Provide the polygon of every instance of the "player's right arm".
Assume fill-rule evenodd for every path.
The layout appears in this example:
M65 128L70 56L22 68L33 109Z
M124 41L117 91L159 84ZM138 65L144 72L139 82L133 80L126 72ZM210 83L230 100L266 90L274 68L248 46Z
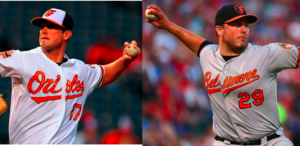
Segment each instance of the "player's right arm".
M146 22L150 23L156 27L160 29L164 29L168 31L175 36L181 41L193 52L197 55L198 55L198 51L200 46L205 40L204 38L188 30L183 28L168 20L167 16L164 13L158 6L154 5L151 5L146 8L148 9L154 9L149 11L149 14L153 14L157 16L159 18L155 21L151 21L148 19L147 18Z

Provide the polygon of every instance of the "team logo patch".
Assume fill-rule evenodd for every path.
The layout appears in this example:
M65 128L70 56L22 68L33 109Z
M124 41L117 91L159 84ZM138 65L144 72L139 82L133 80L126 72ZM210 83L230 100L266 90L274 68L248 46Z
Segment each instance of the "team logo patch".
M235 5L235 7L234 7L236 12L239 14L243 14L245 11L243 7L239 5Z
M278 45L284 49L290 49L295 45L290 44L282 43L277 43Z
M11 55L14 51L12 49L11 51L1 52L0 51L0 56L4 57L2 58L4 59L10 57Z
M50 11L49 9L45 15L47 17L51 16L53 14L55 14L53 13L57 11L55 10L50 9Z

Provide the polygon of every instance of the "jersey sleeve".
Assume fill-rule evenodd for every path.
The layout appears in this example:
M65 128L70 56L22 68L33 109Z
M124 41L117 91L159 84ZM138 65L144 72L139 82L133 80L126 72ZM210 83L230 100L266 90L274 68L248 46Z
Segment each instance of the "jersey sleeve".
M3 77L15 77L19 78L23 76L25 72L25 68L22 60L21 53L19 50L10 50L12 51L0 52L0 75Z
M273 43L268 45L268 52L269 68L271 73L277 73L285 69L298 68L299 66L299 61L300 57L299 54L299 50L300 48L290 44L280 43Z
M88 94L90 94L93 90L94 88L99 87L101 86L104 80L105 72L105 67L101 65L87 65L87 72L88 78L87 76L88 80Z
M200 54L203 48L208 45L210 44L214 44L208 41L206 39L200 46L197 53L197 56L200 57Z

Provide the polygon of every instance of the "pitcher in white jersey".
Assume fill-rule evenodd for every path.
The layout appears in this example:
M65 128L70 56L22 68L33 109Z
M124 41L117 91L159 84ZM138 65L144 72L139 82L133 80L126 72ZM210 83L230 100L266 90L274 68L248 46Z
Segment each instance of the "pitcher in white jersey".
M191 32L172 23L158 6L152 5L148 6L147 9L152 9L148 12L157 16L157 20L151 21L148 19L145 21L160 29L165 29L182 41L190 50L200 57L200 63L203 70L205 84L210 100L213 113L213 130L216 135L214 143L215 146L236 145L251 145L274 146L293 146L292 142L284 136L283 128L281 126L277 105L277 73L285 69L298 68L300 59L299 49L293 45L282 43L274 43L263 46L259 46L248 43L249 32L250 32L248 25L257 21L257 16L251 14L247 14L245 9L239 5L234 4L223 6L217 13L215 19L215 28L219 44L213 44L202 37Z
M73 23L72 17L63 10L52 8L46 12L43 16L32 19L31 23L41 28L39 39L40 46L31 50L22 52L17 50L0 53L0 73L2 77L12 77L12 92L11 107L9 125L9 139L11 144L73 144L75 139L79 120L80 120L87 96L97 87L108 85L116 80L128 66L141 52L135 41L125 43L124 47L128 49L137 49L138 53L130 56L124 51L123 56L118 59L114 62L106 65L88 65L81 61L76 59L69 59L64 52L69 40L72 35Z

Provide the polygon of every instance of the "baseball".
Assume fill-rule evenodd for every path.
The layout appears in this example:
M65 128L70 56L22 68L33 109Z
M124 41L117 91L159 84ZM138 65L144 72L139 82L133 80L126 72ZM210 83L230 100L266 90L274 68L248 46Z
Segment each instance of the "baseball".
M132 57L134 57L139 55L139 51L137 47L126 47L125 50L126 55L128 55Z
M151 21L155 21L157 18L157 16L153 14L149 14L149 11L153 9L146 9L145 14L146 18L147 18Z

